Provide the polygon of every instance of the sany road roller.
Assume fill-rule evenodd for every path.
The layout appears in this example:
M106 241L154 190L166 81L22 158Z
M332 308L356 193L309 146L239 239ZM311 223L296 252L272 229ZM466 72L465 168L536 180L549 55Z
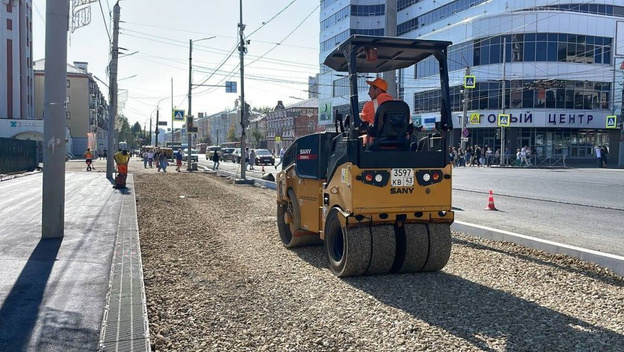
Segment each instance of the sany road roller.
M451 207L452 183L452 168L449 160L447 135L452 128L447 65L447 49L451 42L353 35L326 57L325 64L334 70L348 72L351 95L349 112L344 119L337 110L333 115L335 132L321 132L298 138L286 151L281 169L276 178L277 188L277 223L281 240L287 248L323 243L332 273L340 277L392 273L406 273L441 270L449 260L451 249L451 236L450 227L455 217ZM409 67L430 57L438 61L440 82L440 113L432 114L434 121L429 128L414 124L408 104L398 100L384 102L378 106L373 124L368 125L360 120L358 106L358 73L377 73Z

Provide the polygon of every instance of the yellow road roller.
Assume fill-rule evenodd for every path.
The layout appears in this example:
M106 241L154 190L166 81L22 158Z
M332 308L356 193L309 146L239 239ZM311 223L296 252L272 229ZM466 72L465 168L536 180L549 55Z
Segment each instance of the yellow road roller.
M325 64L334 70L348 72L351 95L349 113L344 119L335 111L333 127L336 131L316 133L298 138L285 152L281 169L276 178L277 190L277 225L282 244L289 248L323 243L331 271L339 277L396 273L409 273L440 270L448 263L451 250L451 236L450 227L455 217L451 207L452 183L452 168L450 164L448 133L452 129L447 62L447 52L450 42L388 37L353 35L327 56ZM377 73L409 67L431 56L439 63L440 89L440 114L435 114L431 129L415 124L408 105L401 100L391 100L378 105L372 125L363 123L359 117L358 76L363 73Z

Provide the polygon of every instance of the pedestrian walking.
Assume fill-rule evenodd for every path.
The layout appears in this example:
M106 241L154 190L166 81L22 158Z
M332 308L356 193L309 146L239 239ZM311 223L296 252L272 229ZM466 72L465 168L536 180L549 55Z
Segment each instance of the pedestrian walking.
M596 145L595 148L595 153L597 162L597 166L598 168L602 168L603 166L602 152L602 148L600 146Z
M154 152L151 150L149 150L148 153L148 164L151 169L153 166Z
M182 150L181 147L175 155L176 163L176 171L179 172L180 172L180 168L182 164Z
M162 169L163 173L166 173L166 171L168 164L167 156L165 152L161 150L159 156L159 168Z
M93 152L89 149L91 148L87 148L85 153L82 155L85 157L85 161L87 166L86 170L89 171L91 171L91 169L95 169L96 168L92 167Z
M157 170L157 172L160 172L161 169L160 164L160 150L156 150L154 156L154 160Z
M143 160L144 168L147 168L148 157L148 153L145 149L142 154Z
M217 170L219 168L220 162L220 158L218 150L215 150L213 153L212 159L213 163L213 170Z
M608 149L606 145L603 145L601 148L601 152L602 166L603 168L607 168L608 160Z
M486 147L485 157L486 161L486 165L487 167L491 167L492 160L493 154L491 147L487 146L489 147Z
M250 158L249 148L245 148L244 156L246 165L249 165L249 156Z
M283 146L280 150L279 155L279 159L280 157L279 163L275 165L275 169L277 169L278 166L282 164L285 153L285 149Z
M255 161L256 155L255 151L252 148L249 154L249 162L250 170L253 170L254 168Z

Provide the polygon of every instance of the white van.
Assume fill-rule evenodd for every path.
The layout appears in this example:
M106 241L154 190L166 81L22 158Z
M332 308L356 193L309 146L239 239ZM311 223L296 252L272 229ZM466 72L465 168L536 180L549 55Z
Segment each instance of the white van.
M212 160L213 155L215 151L217 151L221 152L221 147L219 146L208 146L206 149L206 155L205 153L206 160Z

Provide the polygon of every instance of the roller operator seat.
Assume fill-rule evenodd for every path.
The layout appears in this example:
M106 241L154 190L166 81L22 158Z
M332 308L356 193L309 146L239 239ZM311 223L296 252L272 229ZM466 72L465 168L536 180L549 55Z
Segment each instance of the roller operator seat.
M410 143L408 133L411 133L410 110L408 104L403 101L397 100L383 102L378 108L375 115L374 124L369 130L369 135L373 137L372 141L369 145L369 150L408 150Z

